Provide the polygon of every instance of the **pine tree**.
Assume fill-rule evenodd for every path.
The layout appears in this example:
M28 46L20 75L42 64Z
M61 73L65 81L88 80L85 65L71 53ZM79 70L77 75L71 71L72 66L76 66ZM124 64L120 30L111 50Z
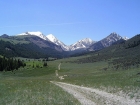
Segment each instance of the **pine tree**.
M46 67L47 66L47 62L44 62L43 66Z

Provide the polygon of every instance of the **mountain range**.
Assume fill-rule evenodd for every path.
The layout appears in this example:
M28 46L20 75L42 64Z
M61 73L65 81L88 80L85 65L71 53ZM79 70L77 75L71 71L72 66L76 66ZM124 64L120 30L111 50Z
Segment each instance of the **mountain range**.
M74 54L78 52L93 51L100 50L106 47L108 47L115 43L119 43L128 39L122 37L116 33L112 33L105 38L99 41L93 41L92 39L88 38L87 38L80 40L73 44L68 46L69 45L66 45L55 37L53 34L45 35L42 33L38 31L39 32L27 32L23 33L13 36L9 36L5 34L1 36L0 37L1 43L5 43L1 45L0 44L1 49L0 50L1 55L6 54L8 54L12 56L18 56L31 57L29 56L36 57L41 57L50 56L60 58L67 56L71 55L69 54ZM32 55L28 53L27 52L33 53L32 54Z
M43 40L49 41L59 46L61 46L61 48L65 51L74 51L75 50L84 48L85 49L94 43L94 41L90 40L92 39L86 38L77 42L76 43L69 46L66 45L55 37L55 36L51 34L50 34L46 36L42 34L44 33L42 33L38 31L39 32L27 32L19 34L16 36L20 35L25 36L26 35L27 36L32 35L33 36L37 36L41 38L41 39L45 39Z
M49 41L55 44L56 45L60 46L62 49L62 50L67 51L73 51L81 49L89 49L90 51L99 50L105 47L107 47L120 40L127 40L127 38L124 38L122 37L118 34L114 32L115 33L112 33L105 38L99 41L95 41L91 40L93 39L87 38L80 40L73 44L69 46L66 45L55 37L54 35L50 34L46 36L42 33L38 31L39 32L27 32L19 34L17 35L24 35L22 36L26 35L28 36L30 35L37 36L46 41Z

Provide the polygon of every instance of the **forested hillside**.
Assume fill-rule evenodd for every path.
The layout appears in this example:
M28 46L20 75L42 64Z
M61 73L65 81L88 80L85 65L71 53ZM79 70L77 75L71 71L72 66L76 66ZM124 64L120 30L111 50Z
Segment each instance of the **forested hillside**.
M41 45L40 42L36 41L37 42L40 44L40 47L39 45L34 43L29 40L30 37L16 37L2 36L0 39L0 55L2 55L8 57L18 57L33 58L44 58L48 57L61 58L64 56L66 56L66 54L62 52L60 52L52 48L48 47L42 47L43 45L41 47Z
M140 63L140 34L139 34L134 37L126 41L123 41L119 44L117 44L117 43L109 47L105 48L102 50L94 52L87 53L88 56L89 54L92 56L76 60L75 62L80 63L99 62L97 61L109 61L108 66L109 67L105 69L107 69L111 68L115 70L120 69L127 69L132 68L139 67Z

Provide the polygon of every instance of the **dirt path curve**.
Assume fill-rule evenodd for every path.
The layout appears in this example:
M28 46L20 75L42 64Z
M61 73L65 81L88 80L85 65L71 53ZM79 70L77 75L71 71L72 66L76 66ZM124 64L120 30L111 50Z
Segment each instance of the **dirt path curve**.
M110 93L107 93L107 92L96 89L84 87L79 86L66 83L61 82L49 81L52 83L60 87L66 91L70 94L71 94L83 105L140 105L140 102L136 102L135 100L125 98L120 96L114 95Z

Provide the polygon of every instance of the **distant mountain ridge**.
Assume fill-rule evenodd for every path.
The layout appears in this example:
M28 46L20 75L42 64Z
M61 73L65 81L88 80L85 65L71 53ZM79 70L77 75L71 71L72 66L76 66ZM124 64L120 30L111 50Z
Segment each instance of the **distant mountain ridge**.
M112 44L119 41L120 40L127 40L127 39L122 37L118 34L114 32L112 33L105 38L97 42L90 46L88 50L90 51L94 51L103 49L103 48L111 46Z
M59 46L61 46L61 48L65 51L72 51L80 49L86 49L87 48L94 43L96 42L94 40L93 42L90 38L86 38L82 40L80 40L74 44L73 44L69 46L66 45L55 37L54 35L50 34L45 36L44 34L38 31L36 32L27 32L19 34L17 35L30 35L37 36L43 39L51 42Z
M106 47L108 47L114 43L119 41L120 40L128 40L128 38L126 37L122 38L124 37L122 37L118 34L114 32L109 35L105 38L99 41L93 41L92 39L88 38L87 38L80 40L73 44L69 46L66 45L55 37L54 35L50 34L45 36L44 34L38 31L36 32L27 32L19 34L17 35L30 35L37 36L47 41L49 41L57 45L58 46L59 46L65 51L72 51L79 50L83 49L84 50L88 49L89 51L93 51L102 49Z
M43 39L51 42L59 46L61 46L61 48L65 51L69 51L69 47L64 44L63 42L59 41L56 37L51 34L50 34L46 36L42 33L38 31L36 32L27 32L19 34L17 35L30 35L37 36Z
M80 40L73 44L69 46L66 45L55 37L54 35L50 34L49 35L45 35L42 33L38 31L36 32L27 32L23 33L13 36L9 36L6 34L0 36L0 41L2 45L1 46L0 51L1 55L6 54L10 56L16 56L29 57L36 58L48 56L60 58L68 56L73 54L85 52L92 51L100 50L106 47L108 47L114 44L118 44L121 43L127 39L122 37L116 33L112 33L103 39L99 41L93 41L92 39L88 38L87 38Z
M21 35L30 35L37 36L45 40L49 40L48 39L44 34L39 31L35 32L27 32L19 34L16 36Z
M41 58L50 57L61 58L66 55L61 47L49 41L47 41L39 37L30 35L14 36L6 36L6 37L2 35L1 37L0 35L0 55L2 55L8 57L14 57L19 56L17 57L33 58Z
M69 46L65 45L64 43L59 40L54 36L51 34L50 34L46 36L50 41L59 46L61 46L61 48L65 51L69 51L69 49L70 51Z
M89 38L85 38L85 39L80 40L74 44L70 45L70 47L71 51L79 49L86 49L92 45L93 44L97 42L95 41L93 41L93 40Z

